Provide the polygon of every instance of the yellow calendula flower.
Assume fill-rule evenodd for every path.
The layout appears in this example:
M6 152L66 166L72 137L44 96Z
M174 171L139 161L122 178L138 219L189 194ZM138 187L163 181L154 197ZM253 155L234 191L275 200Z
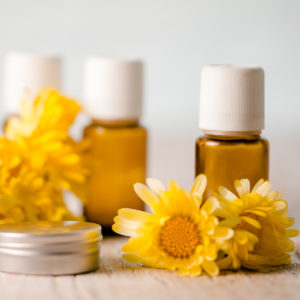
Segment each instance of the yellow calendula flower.
M4 136L0 138L0 223L26 221L49 220L53 221L77 219L66 207L63 196L64 190L69 190L84 199L85 195L85 181L87 172L83 165L82 157L83 145L73 140L68 133L69 128L72 124L81 108L74 100L67 98L53 90L44 90L33 100L24 100L20 115L8 119L5 128Z
M120 209L113 225L113 230L120 234L131 237L128 242L122 249L125 253L123 256L126 261L137 263L141 263L147 266L172 270L177 270L180 274L191 276L201 274L203 270L208 274L213 276L219 274L219 268L215 261L217 259L218 251L223 243L233 235L233 231L226 227L219 227L218 220L214 213L218 205L216 199L211 199L203 203L202 198L203 193L206 186L206 177L200 174L195 180L189 194L174 181L170 181L168 190L165 188L161 182L155 179L148 179L147 183L149 187L139 183L135 184L134 188L139 197L151 208L153 213L150 213L127 208Z
M23 101L20 116L12 117L8 120L5 130L5 134L8 139L18 142L23 149L24 155L28 154L26 158L30 167L38 172L42 170L44 176L56 186L73 191L77 194L85 195L79 191L84 184L87 172L83 165L82 156L84 142L75 142L69 135L68 131L81 109L77 102L62 95L54 90L44 89L37 97L34 101L27 100Z
M80 105L74 100L66 97L55 90L51 89L44 89L39 93L35 99L31 100L26 99L21 102L21 107L19 115L11 117L6 124L5 133L8 138L14 140L25 138L23 137L40 138L44 135L52 136L56 133L58 138L65 138L68 134L68 130L81 110Z
M19 144L1 137L0 142L0 224L16 222L28 221L47 220L56 221L64 219L72 219L76 218L67 210L62 195L62 191L53 185L52 183L45 179L42 173L38 173L31 169L22 155L22 150L19 146Z
M223 249L227 256L218 262L221 268L230 268L237 269L243 266L250 269L265 270L273 266L291 263L290 253L294 248L294 243L290 238L297 235L299 231L292 229L287 229L294 223L294 219L287 217L288 209L287 202L281 198L278 191L270 191L271 185L269 181L259 180L250 191L250 183L248 179L235 180L236 195L224 187L219 187L219 194L215 194L211 199L217 199L221 207L215 212L222 220L220 224L234 229L234 236L223 244Z

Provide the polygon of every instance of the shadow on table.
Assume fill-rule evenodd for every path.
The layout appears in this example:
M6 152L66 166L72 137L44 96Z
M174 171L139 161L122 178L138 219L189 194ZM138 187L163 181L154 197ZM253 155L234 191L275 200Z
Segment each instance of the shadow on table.
M140 272L146 271L148 272L153 270L157 271L157 269L147 267L137 264L128 263L121 258L111 257L105 257L100 264L100 268L95 272L100 273L123 273L139 271ZM293 263L289 265L278 266L270 269L264 272L259 272L254 270L244 269L239 270L235 271L222 271L219 276L237 275L244 274L252 275L257 274L264 274L281 273L286 272L295 273L300 271L300 263ZM160 271L169 272L165 270L164 270ZM175 274L177 272L170 272Z
M238 274L245 274L249 275L264 274L283 273L286 272L294 273L300 271L300 264L298 263L293 263L289 265L276 266L265 271L258 271L247 269L242 269L235 271L222 271L219 276L224 276Z

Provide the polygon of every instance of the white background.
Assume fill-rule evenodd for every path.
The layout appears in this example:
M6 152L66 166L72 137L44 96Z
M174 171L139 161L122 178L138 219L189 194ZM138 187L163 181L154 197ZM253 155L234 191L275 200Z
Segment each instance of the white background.
M300 28L300 0L187 0L183 1L169 0L93 0L45 0L0 0L0 53L2 70L4 55L10 51L28 51L57 53L64 56L64 92L81 100L83 60L86 56L96 54L137 57L145 61L145 110L143 122L150 130L149 159L149 175L166 181L172 178L177 180L187 188L191 185L194 173L194 140L201 133L197 126L200 70L203 65L211 63L260 64L266 71L266 128L264 135L268 137L271 143L271 179L276 189L284 189L293 214L300 216L300 178L299 174L300 160Z

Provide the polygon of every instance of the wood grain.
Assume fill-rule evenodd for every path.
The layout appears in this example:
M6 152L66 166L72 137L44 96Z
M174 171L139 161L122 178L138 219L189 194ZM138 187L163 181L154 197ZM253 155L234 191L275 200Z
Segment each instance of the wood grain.
M239 299L243 300L284 299L300 299L300 264L295 263L286 268L281 268L275 272L265 274L250 272L227 273L215 278L204 276L196 278L185 278L170 272L131 265L121 260L121 245L127 240L120 238L110 238L103 241L101 252L101 262L99 270L96 272L74 276L32 276L0 273L0 299L7 300L13 299L48 300L56 299L63 300L72 300L83 299L88 300L103 299L107 300L112 299L153 299L157 300L162 299L220 299L225 300ZM300 244L297 240L297 252Z

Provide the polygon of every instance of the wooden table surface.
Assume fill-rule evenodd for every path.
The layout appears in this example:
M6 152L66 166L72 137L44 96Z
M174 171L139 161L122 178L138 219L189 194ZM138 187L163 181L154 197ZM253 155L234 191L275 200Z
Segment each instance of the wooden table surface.
M300 265L295 255L294 263L286 268L282 268L275 272L264 274L252 272L245 273L243 272L222 274L221 276L213 278L206 276L191 278L180 277L175 273L130 265L122 260L120 248L127 239L121 238L108 238L103 240L101 252L101 262L99 270L96 272L74 276L34 276L0 273L0 300L16 299L21 300L46 300L50 299L71 300L83 299L87 300L102 299L152 299L199 299L203 300L210 299L230 300L237 299L245 300L282 299L300 299ZM296 247L300 254L300 242Z

